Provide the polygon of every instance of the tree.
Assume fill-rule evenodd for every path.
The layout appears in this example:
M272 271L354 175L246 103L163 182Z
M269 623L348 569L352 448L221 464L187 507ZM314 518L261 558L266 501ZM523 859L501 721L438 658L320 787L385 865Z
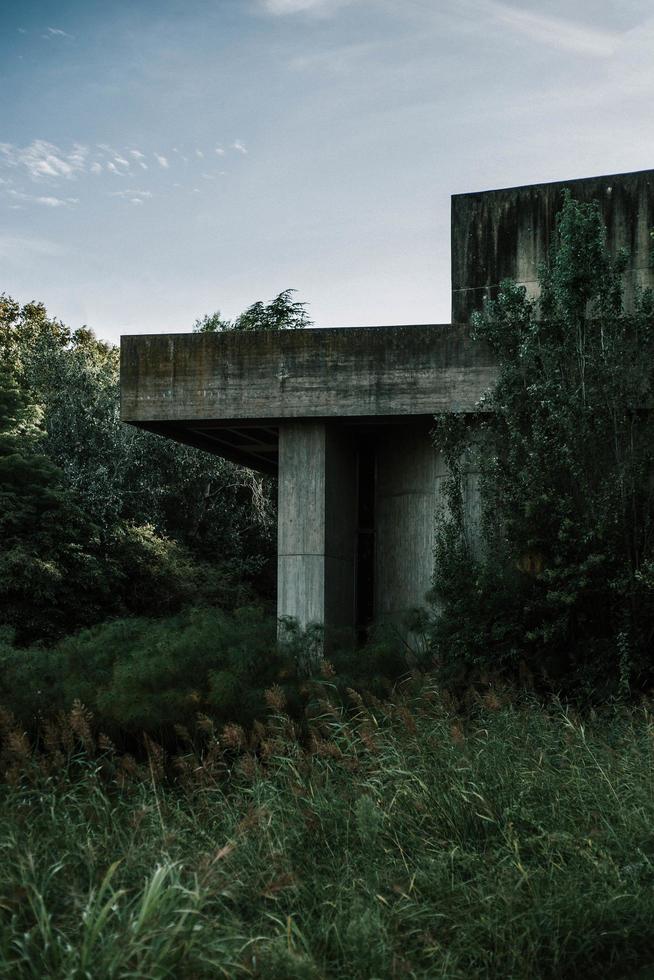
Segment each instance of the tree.
M268 305L258 300L233 321L223 319L219 311L195 321L194 332L216 332L230 330L244 331L261 330L276 331L290 329L302 329L312 325L305 309L306 303L292 300L295 290L287 289L279 293Z
M8 366L4 363L0 371L0 623L16 630L20 639L53 639L65 623L79 621L80 593L84 596L85 611L92 617L97 616L99 599L103 590L103 574L98 553L97 529L66 493L62 471L38 450L40 435L38 410L21 390Z
M622 283L625 256L610 257L598 205L577 203L566 193L549 259L540 272L540 299L528 299L524 288L506 280L497 295L474 320L475 336L491 346L499 365L498 381L475 419L438 417L436 441L444 447L451 468L450 513L439 531L436 558L436 597L441 613L434 628L435 651L446 664L514 671L520 666L556 687L597 692L616 691L651 682L654 623L654 314L651 292L641 292L631 313L624 310ZM461 488L462 459L474 457L481 473L483 548L475 556L464 528Z
M49 316L41 303L18 304L4 294L0 298L0 362L11 377L12 398L19 398L33 422L28 433L21 428L24 503L31 499L37 512L38 467L44 480L46 475L63 508L53 521L49 538L35 520L24 520L11 545L5 531L0 538L0 562L4 562L6 585L12 576L16 587L12 601L5 592L4 623L17 627L20 640L50 640L63 633L116 614L165 614L194 599L230 604L242 599L254 581L270 594L275 521L268 494L256 474L215 456L122 424L119 415L119 361L117 348L96 338L87 327L73 332ZM30 599L30 575L40 600ZM31 556L21 570L16 563L20 555ZM36 584L37 567L47 576ZM18 491L12 499L12 508L21 501ZM70 537L71 549L59 549Z

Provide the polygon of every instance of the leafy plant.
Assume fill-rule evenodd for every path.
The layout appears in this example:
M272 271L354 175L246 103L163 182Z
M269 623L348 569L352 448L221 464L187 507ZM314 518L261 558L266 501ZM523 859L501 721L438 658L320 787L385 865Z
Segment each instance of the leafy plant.
M451 668L520 670L550 685L601 696L650 683L654 621L654 594L648 574L653 559L654 501L652 478L654 463L654 312L651 292L640 292L631 311L624 308L622 281L624 256L610 257L598 205L577 203L566 193L548 263L540 271L540 298L530 300L524 288L505 280L497 296L474 320L475 337L490 346L498 361L498 380L474 419L438 417L434 436L450 463L449 512L438 535L435 596L441 613L432 633L437 654ZM480 548L463 517L463 475L465 468L479 470L483 512Z

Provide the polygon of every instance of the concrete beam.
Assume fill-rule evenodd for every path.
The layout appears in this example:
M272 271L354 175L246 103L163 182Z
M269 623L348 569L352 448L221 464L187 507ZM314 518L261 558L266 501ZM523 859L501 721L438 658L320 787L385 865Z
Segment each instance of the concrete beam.
M232 424L247 420L271 424L286 419L364 418L427 415L442 411L472 411L479 398L495 380L495 366L484 344L471 341L467 327L425 325L408 327L343 328L272 332L237 332L126 336L121 338L121 420L139 425L167 427L166 433L176 438L184 423L221 422Z

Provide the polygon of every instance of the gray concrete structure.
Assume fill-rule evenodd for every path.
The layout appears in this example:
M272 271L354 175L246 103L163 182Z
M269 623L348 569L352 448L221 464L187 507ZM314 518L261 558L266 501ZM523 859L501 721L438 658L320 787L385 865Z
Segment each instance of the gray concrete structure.
M262 471L279 474L278 614L295 618L302 626L319 622L329 630L349 630L376 622L401 623L408 610L421 605L431 585L436 514L443 509L444 463L429 434L434 412L475 412L481 395L492 385L496 370L487 348L469 338L469 317L507 276L536 291L538 262L545 257L565 186L580 200L599 200L605 218L611 247L631 249L625 283L630 296L638 285L654 285L650 261L650 230L654 225L654 171L639 173L462 195L452 199L452 325L323 329L269 333L179 334L123 337L121 343L121 419ZM466 513L473 536L479 509L476 473L466 474Z
M564 189L569 189L575 199L585 202L597 201L606 224L609 247L614 255L623 247L629 252L629 260L625 280L626 301L632 300L636 286L654 286L654 273L650 263L651 245L650 232L654 226L654 170L534 185L453 196L451 216L452 270L452 323L468 323L472 312L482 307L485 297L494 297L501 279L510 278L525 285L531 295L538 293L538 265L545 259L555 228L556 213L561 209Z

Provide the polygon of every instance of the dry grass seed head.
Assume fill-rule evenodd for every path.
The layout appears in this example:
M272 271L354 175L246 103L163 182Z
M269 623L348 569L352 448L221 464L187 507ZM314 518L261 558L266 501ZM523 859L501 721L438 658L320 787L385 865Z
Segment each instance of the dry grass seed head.
M233 723L228 723L223 728L221 735L221 742L228 748L238 751L245 748L246 742L245 733L240 725Z
M267 705L270 709L278 713L282 713L285 709L287 703L286 696L281 686L277 684L273 684L272 686L264 691L264 698Z
M90 710L85 707L79 699L75 699L72 707L69 713L69 721L72 732L78 737L85 749L91 753L94 749L94 741L91 729L91 724L93 716Z

